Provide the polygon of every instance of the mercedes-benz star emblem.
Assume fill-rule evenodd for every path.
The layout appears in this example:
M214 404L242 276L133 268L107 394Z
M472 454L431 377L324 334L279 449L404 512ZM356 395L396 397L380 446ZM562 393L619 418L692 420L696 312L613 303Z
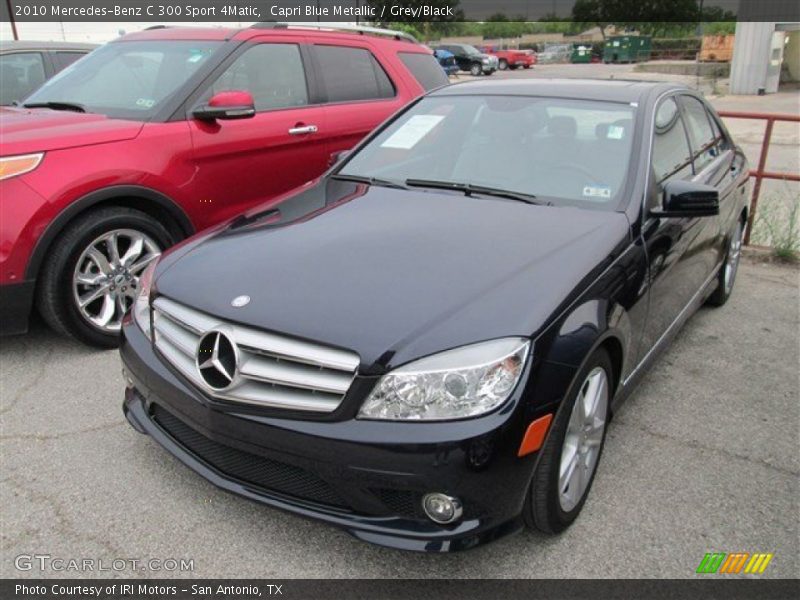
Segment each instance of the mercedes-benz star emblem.
M196 363L200 376L207 385L213 389L219 391L226 389L232 385L237 374L238 353L235 344L224 332L213 330L204 334L199 343L197 350Z
M251 298L247 295L241 295L234 298L231 302L231 306L238 308L243 307L250 303Z

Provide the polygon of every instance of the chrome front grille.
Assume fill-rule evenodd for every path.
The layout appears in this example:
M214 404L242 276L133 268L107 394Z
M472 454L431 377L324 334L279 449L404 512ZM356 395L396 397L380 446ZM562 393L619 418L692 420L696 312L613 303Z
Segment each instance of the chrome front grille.
M165 358L193 383L212 396L224 400L280 408L318 412L331 412L338 407L351 384L359 363L359 356L354 353L298 340L230 323L161 296L153 302L154 345ZM210 332L222 332L235 346L235 375L232 382L223 389L216 389L205 380L198 368L198 355L201 340Z

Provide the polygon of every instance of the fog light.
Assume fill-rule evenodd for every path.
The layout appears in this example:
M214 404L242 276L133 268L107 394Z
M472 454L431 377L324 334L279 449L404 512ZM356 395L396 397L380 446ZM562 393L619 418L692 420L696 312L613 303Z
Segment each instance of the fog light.
M425 514L433 521L440 524L446 524L451 523L459 519L462 514L462 506L459 499L440 493L432 493L424 495L422 503Z

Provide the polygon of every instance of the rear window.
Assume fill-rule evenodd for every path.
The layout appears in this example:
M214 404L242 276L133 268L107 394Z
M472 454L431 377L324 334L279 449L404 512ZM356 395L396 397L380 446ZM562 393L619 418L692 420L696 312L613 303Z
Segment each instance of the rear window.
M321 73L321 78L325 88L329 102L341 102L389 98L395 96L395 90L388 76L373 55L367 49L336 46L320 46L314 46Z
M399 55L400 59L418 82L426 91L448 84L449 80L438 62L433 55L418 53L413 53L401 52Z

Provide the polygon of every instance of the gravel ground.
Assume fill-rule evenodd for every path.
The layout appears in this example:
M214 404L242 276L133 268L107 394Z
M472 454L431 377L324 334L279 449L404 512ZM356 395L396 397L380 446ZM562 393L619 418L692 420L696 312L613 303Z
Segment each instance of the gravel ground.
M703 309L693 317L614 420L594 488L580 520L559 538L523 533L465 553L444 556L403 553L364 544L333 528L279 512L218 491L126 424L120 409L123 385L116 351L97 352L56 336L37 323L29 335L3 339L0 349L0 577L56 577L66 573L15 570L15 556L42 553L61 558L126 559L194 559L193 573L121 571L118 576L431 578L438 577L691 577L706 551L774 552L766 577L793 577L800 573L798 433L800 429L798 269L749 262L742 265L734 297L723 309Z

